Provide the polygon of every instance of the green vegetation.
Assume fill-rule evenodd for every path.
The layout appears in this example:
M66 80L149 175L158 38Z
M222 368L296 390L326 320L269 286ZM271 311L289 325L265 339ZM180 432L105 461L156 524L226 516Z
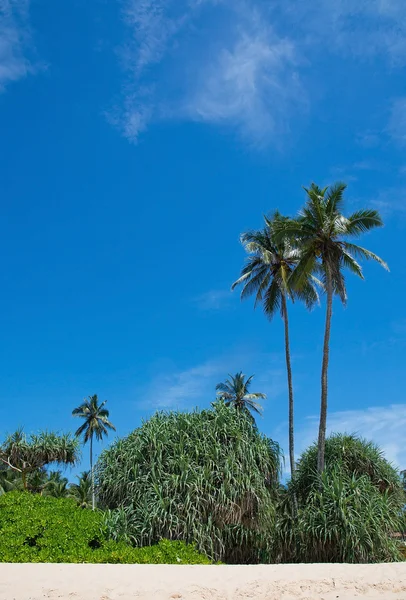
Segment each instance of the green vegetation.
M289 452L291 472L293 477L295 467L294 454L294 400L289 337L288 301L298 299L303 301L309 309L317 302L318 296L314 283L314 276L310 273L299 290L290 285L290 278L301 257L300 249L286 237L276 240L274 230L276 225L282 226L285 220L279 213L275 213L271 219L265 218L265 227L259 231L250 231L241 235L241 242L249 255L247 262L242 270L240 278L233 284L232 289L242 284L241 300L251 296L255 295L255 305L262 304L265 315L271 320L275 314L279 311L284 322L285 344L285 353L288 385L289 407Z
M83 436L83 440L84 444L90 441L90 468L91 478L92 500L92 508L95 509L94 471L93 470L93 438L96 437L96 440L102 440L104 436L108 436L108 430L115 430L115 426L109 421L109 411L104 407L107 401L105 401L99 404L97 395L89 396L88 400L84 400L82 404L73 410L72 415L84 419L84 423L79 427L75 433L77 437Z
M114 442L93 466L93 443L115 429L104 403L99 403L97 395L91 396L71 413L84 421L74 435L90 445L90 471L84 472L73 485L60 471L47 471L49 465L67 466L77 463L80 440L47 432L28 437L20 430L12 435L0 446L0 561L21 562L88 562L206 564L216 560L231 563L286 562L371 562L401 560L406 551L394 541L393 533L406 530L405 509L406 471L401 478L375 445L356 436L337 434L326 439L330 329L334 294L345 304L347 296L343 272L345 268L362 278L362 270L356 259L373 260L388 268L373 252L347 241L383 224L376 210L360 210L347 217L343 216L344 183L321 189L313 183L306 191L306 204L295 220L274 212L260 231L248 231L240 237L249 258L233 288L242 286L241 299L253 296L270 320L279 311L283 320L288 391L290 480L285 488L279 483L282 455L278 444L260 433L253 416L263 411L257 400L265 398L265 394L249 392L252 379L240 372L216 386L217 399L207 411L157 413L127 437ZM295 462L293 378L291 364L288 305L299 300L310 310L319 300L318 291L326 294L326 317L321 378L319 439ZM95 510L96 490L100 510Z
M111 509L121 509L118 522L125 523L125 532L138 545L150 545L162 538L183 540L188 543L195 543L198 549L217 561L234 562L255 562L268 560L272 529L275 518L275 503L272 496L276 493L280 463L280 450L277 444L259 433L246 413L227 406L222 402L216 402L212 409L190 413L158 413L127 437L117 441L101 455L96 470L100 506Z
M373 562L401 560L398 544L391 539L391 534L403 529L403 508L405 500L401 479L396 471L385 459L377 446L355 436L336 434L326 440L326 459L324 471L320 479L317 468L318 448L316 443L302 455L297 467L296 477L289 484L286 492L281 499L277 526L280 560L287 562ZM298 501L298 514L293 509L294 499Z
M73 465L78 459L79 446L77 440L72 439L70 435L60 435L50 432L42 432L36 435L26 436L22 430L18 430L13 434L7 437L5 441L0 448L0 461L4 466L13 471L20 474L23 488L28 490L29 482L29 477L34 475L45 468L45 466L54 463L61 465Z
M253 377L252 375L247 379L245 379L245 375L241 372L234 376L228 375L231 378L222 383L217 384L216 389L218 398L224 402L226 406L231 406L241 411L245 412L251 416L251 411L257 414L262 414L262 406L255 401L258 399L265 399L266 395L258 392L254 393L250 393L249 390Z
M376 210L367 209L359 210L347 217L342 213L344 201L343 195L346 188L345 183L337 183L329 187L321 188L314 183L306 190L307 198L306 203L296 219L279 219L273 225L277 241L289 240L300 253L300 259L289 278L291 287L300 292L306 289L310 275L315 274L321 277L323 288L326 294L326 316L321 377L321 392L320 421L318 439L318 456L317 467L320 475L324 469L325 442L327 415L329 351L333 297L336 294L345 305L347 296L343 270L347 269L363 279L362 269L356 258L376 261L388 270L386 263L375 254L358 245L348 242L347 238L357 238L366 232L383 225L382 219Z
M157 545L147 548L134 548L122 542L118 543L107 539L103 513L96 511L83 510L77 507L73 500L47 497L21 492L11 492L0 497L0 562L57 562L130 563L207 564L211 562L203 555L198 553L193 547L180 542L170 542L163 540Z

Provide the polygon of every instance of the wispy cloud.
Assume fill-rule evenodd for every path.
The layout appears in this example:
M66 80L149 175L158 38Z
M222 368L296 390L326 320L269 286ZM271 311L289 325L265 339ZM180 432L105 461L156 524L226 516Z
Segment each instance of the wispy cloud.
M406 468L406 447L404 443L404 433L406 425L406 404L394 404L390 406L372 407L366 409L341 411L331 413L328 418L328 433L355 433L378 444L384 451L387 459L399 468ZM298 428L297 437L297 450L299 454L317 439L318 417L310 417Z
M0 0L0 91L3 91L8 84L16 81L24 77L32 71L32 67L25 54L27 39L29 34L28 21L28 14L29 0Z
M229 308L232 297L230 290L210 290L194 298L194 303L200 310L205 311L215 311L227 308Z
M406 64L406 13L402 0L362 0L355 4L353 0L315 0L311 3L295 0L285 3L239 0L122 0L124 22L127 26L128 38L120 51L126 77L121 100L110 113L110 119L130 141L136 141L152 122L179 120L207 123L222 127L236 133L251 144L262 146L282 139L282 134L289 132L294 116L305 112L310 101L305 80L307 67L327 52L354 57L361 60L381 54L393 66ZM370 147L379 141L376 133L360 135L360 143Z
M305 105L305 96L297 71L299 56L292 41L276 33L269 19L262 14L259 2L249 3L239 0L232 3L225 0L176 1L172 0L126 0L124 16L131 37L121 53L128 76L123 95L122 105L112 111L110 118L130 140L136 141L149 122L176 119L209 123L230 127L252 143L263 144L288 128L287 120L293 106L298 109Z
M332 0L328 2L321 0L314 0L310 5L299 0L291 0L288 5L288 11L292 20L304 36L308 46L323 46L323 50L329 52L337 52L341 55L353 56L364 59L380 54L388 59L391 64L400 66L406 64L406 16L403 0L361 0L357 2L350 0Z
M241 370L248 376L258 373L254 378L252 386L253 391L259 391L267 394L267 405L286 391L286 377L282 357L278 355L272 355L249 350L233 350L224 355L186 369L180 370L175 367L159 372L147 385L144 389L139 391L137 395L142 398L139 405L152 410L161 409L180 409L206 406L215 399L216 394L215 389L216 384L226 379L229 373L233 374Z

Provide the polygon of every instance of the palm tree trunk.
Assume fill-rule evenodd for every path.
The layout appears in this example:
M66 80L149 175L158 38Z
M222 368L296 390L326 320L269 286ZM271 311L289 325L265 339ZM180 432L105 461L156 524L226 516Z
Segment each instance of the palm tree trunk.
M292 479L295 471L294 444L294 401L293 388L291 364L289 332L289 326L286 297L284 293L282 295L282 309L284 322L285 336L285 349L286 363L288 386L289 406L288 410L289 414L289 452L291 473Z
M27 476L25 471L23 470L21 474L22 478L23 487L24 491L26 491L28 486L27 485Z
M95 508L95 499L94 482L93 461L93 435L91 435L90 438L90 462L91 478L92 498L92 509L94 512Z
M324 340L321 379L321 395L320 418L318 441L318 446L317 469L319 474L323 474L325 462L325 442L326 434L327 412L328 390L328 376L329 354L329 348L331 324L333 295L332 280L330 269L326 265L326 285L327 299L326 316Z

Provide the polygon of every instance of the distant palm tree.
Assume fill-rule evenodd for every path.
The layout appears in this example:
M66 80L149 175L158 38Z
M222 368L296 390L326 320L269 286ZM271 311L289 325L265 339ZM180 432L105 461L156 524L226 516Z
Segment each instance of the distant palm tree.
M72 415L84 419L85 422L79 427L75 433L77 437L83 436L83 440L84 444L90 441L90 464L92 495L92 509L95 510L94 472L93 469L93 439L95 435L97 440L101 441L103 437L108 435L108 430L115 430L115 426L109 421L109 411L104 407L107 401L105 401L99 404L97 395L93 395L83 401L80 406L73 410Z
M67 497L69 494L68 483L68 479L62 475L61 471L51 471L48 475L48 477L43 490L43 495L47 496L58 497L56 498Z
M262 393L250 393L249 389L253 376L250 376L247 380L241 371L234 376L229 375L230 379L227 379L225 382L217 384L216 388L218 398L224 401L227 406L232 406L238 410L243 411L251 415L251 411L258 414L262 414L262 406L254 400L265 399L266 395Z
M309 189L305 189L307 196L305 207L301 210L297 219L288 219L277 223L275 236L279 240L290 240L301 252L301 257L291 278L291 285L298 290L302 290L312 272L321 276L327 299L321 382L321 402L318 441L318 472L322 473L324 469L327 410L329 349L333 296L338 295L342 302L346 303L347 295L343 272L344 267L363 279L362 269L356 258L378 261L387 270L387 264L375 254L364 248L347 241L346 238L357 237L372 229L384 225L378 211L369 209L359 210L347 217L342 214L343 196L346 185L339 182L329 187L321 188L312 183Z
M265 218L265 226L262 230L245 232L241 237L241 242L249 255L247 262L243 268L239 279L232 285L232 289L242 284L241 300L251 296L255 295L255 305L262 304L265 315L271 320L279 311L284 323L285 351L289 401L289 447L290 463L292 478L295 470L294 451L294 400L290 348L288 310L288 300L300 299L310 309L318 300L314 277L310 275L300 290L294 290L290 284L290 278L300 259L300 250L296 247L285 237L276 242L274 231L276 225L285 222L286 218L276 212L269 218Z
M91 475L90 471L83 471L79 477L77 475L78 483L71 484L70 489L70 493L71 497L75 498L78 504L82 508L87 508L92 505L92 482Z

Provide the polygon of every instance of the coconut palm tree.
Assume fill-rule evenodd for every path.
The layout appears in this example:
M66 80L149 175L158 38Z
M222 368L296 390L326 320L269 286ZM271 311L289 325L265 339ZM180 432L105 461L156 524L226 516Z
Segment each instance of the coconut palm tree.
M92 482L91 475L90 471L83 471L79 477L77 475L78 483L72 483L69 490L71 496L76 499L78 505L82 508L89 508L92 504Z
M39 472L43 470L45 466L54 463L61 465L73 465L77 461L79 448L77 440L71 438L70 434L60 435L50 432L42 432L37 435L26 436L22 430L18 430L13 434L7 437L5 441L0 447L0 463L20 474L23 487L26 491L29 487L29 477L34 477Z
M59 498L64 497L68 497L69 493L68 483L68 479L62 475L61 471L51 471L48 475L47 480L44 486L43 495L48 496Z
M81 405L72 411L72 415L84 419L84 423L79 427L75 433L77 437L83 436L83 440L84 444L90 441L90 468L92 484L92 509L95 510L94 474L93 469L93 439L95 435L97 440L101 441L103 437L108 435L108 430L115 430L115 426L109 421L109 411L104 407L107 401L105 401L99 404L97 395L93 395L83 401Z
M345 305L347 296L343 271L345 267L363 280L362 268L356 259L374 260L388 270L387 264L374 253L346 240L359 236L372 229L384 225L377 210L366 209L358 210L346 218L342 213L346 184L339 182L331 186L322 188L313 183L306 191L307 197L306 203L296 219L288 219L277 223L275 233L277 240L287 239L301 250L301 258L291 278L292 288L301 291L311 273L316 273L321 277L327 298L321 381L321 396L320 419L318 439L318 455L317 468L319 473L323 473L325 458L325 443L327 412L329 349L333 298L336 294Z
M240 372L235 375L236 376L229 375L230 379L227 379L225 382L217 384L216 388L217 392L217 397L225 402L226 406L232 406L238 410L244 411L252 416L251 411L257 414L262 414L262 408L260 404L255 401L258 399L265 399L266 395L258 392L254 393L249 393L249 388L253 379L253 375L246 379L244 373Z
M309 276L300 290L294 291L290 284L290 278L300 259L300 251L286 238L281 238L277 243L274 234L275 225L287 221L276 211L270 218L265 218L265 226L262 230L245 232L241 237L241 241L249 255L247 262L243 268L239 279L232 285L232 289L242 284L241 300L255 294L255 306L261 303L266 316L271 320L278 311L281 315L284 323L285 351L289 400L289 448L290 464L292 477L295 469L294 452L294 402L289 335L288 300L293 301L297 298L305 302L307 307L311 308L318 299L314 277Z

